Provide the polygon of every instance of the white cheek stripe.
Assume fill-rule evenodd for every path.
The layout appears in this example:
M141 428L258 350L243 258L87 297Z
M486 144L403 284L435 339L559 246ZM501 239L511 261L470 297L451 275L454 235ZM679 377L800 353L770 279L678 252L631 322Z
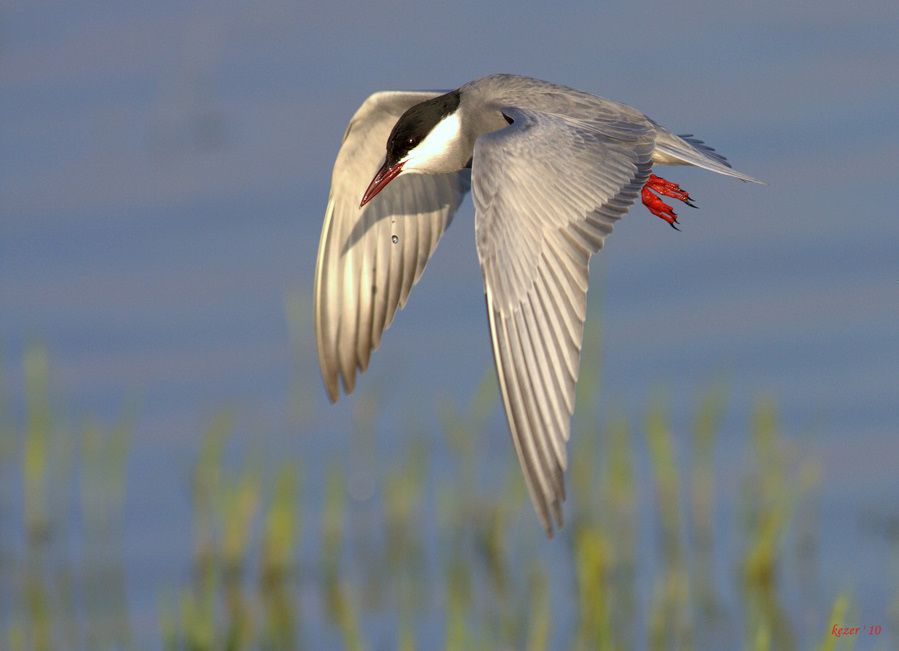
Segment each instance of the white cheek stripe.
M452 113L441 120L420 144L410 152L407 158L412 168L427 166L429 162L439 160L446 156L447 152L461 136L461 122L458 113Z

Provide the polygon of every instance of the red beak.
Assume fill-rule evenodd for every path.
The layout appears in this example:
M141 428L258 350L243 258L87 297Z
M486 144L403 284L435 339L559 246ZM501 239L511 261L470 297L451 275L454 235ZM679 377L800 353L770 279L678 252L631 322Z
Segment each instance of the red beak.
M360 207L362 207L372 200L375 196L395 178L402 172L403 162L400 162L390 167L386 161L371 181L361 200Z

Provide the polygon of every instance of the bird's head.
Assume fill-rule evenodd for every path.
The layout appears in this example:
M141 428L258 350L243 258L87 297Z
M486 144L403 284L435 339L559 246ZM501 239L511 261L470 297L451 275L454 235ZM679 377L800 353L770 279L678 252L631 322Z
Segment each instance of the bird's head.
M370 183L362 199L360 207L369 202L391 181L402 173L416 172L421 173L446 173L462 169L470 158L471 152L467 151L459 112L460 92L456 90L418 104L410 108L398 119L387 140L385 161Z

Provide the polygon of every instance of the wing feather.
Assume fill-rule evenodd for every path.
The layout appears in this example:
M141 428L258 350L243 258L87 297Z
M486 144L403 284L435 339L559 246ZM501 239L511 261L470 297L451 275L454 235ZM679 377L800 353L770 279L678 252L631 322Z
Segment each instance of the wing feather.
M635 200L651 170L654 133L651 122L602 122L602 115L595 119L577 119L513 107L503 107L502 111L514 121L508 127L480 137L476 142L472 173L478 252L484 276L488 317L500 390L515 448L533 504L549 536L562 524L561 504L565 498L563 471L567 465L566 445L573 411L586 307L589 258L601 248L613 225Z
M330 193L320 240L316 268L314 298L316 338L320 367L329 398L336 402L342 384L344 392L351 393L355 385L357 370L366 371L373 350L377 349L397 310L403 307L468 188L468 172L435 175L405 174L395 179L372 201L360 209L359 204L364 189L383 162L388 135L399 116L411 106L441 94L437 92L379 92L366 99L350 121L335 162Z

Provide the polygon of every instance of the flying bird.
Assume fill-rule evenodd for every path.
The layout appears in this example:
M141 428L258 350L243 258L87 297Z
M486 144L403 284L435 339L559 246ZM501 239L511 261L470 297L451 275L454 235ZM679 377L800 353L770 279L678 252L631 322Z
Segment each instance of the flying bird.
M695 207L688 192L651 172L655 165L692 165L748 182L761 182L732 168L724 157L690 135L675 135L633 107L560 85L526 77L502 74L480 78L449 92L377 92L366 99L349 122L335 162L316 264L314 299L317 351L325 386L331 402L354 390L357 371L365 371L397 309L403 307L467 190L471 190L475 211L476 246L484 281L488 323L498 381L511 436L532 503L549 537L563 522L561 506L565 498L564 473L586 311L589 260L638 196L649 211L677 229L678 215L661 197L669 197Z

